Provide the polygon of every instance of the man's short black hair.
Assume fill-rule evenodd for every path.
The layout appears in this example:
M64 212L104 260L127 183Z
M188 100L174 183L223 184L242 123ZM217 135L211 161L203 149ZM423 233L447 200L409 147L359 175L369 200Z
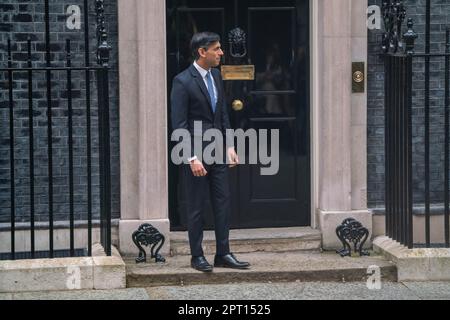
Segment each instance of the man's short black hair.
M215 43L220 41L220 37L218 34L211 32L201 32L193 35L191 42L191 49L195 60L199 60L200 56L198 52L198 49L203 48L206 50L210 47L209 46Z

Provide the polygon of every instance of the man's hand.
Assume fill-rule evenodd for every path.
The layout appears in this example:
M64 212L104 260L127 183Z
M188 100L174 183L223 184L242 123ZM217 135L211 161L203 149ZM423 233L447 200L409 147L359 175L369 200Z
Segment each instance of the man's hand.
M197 177L203 177L207 175L207 172L202 163L197 159L196 160L192 160L190 163L190 167L194 176Z
M234 147L229 147L227 151L228 160L229 162L229 167L231 168L236 166L240 163L239 162L238 156L234 149Z

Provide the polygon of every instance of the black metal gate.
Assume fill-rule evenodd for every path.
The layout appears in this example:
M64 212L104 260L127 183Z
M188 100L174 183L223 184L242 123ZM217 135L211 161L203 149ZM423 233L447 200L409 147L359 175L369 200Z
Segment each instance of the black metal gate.
M27 40L27 65L21 65L13 60L12 40L8 39L7 44L7 53L8 61L7 66L1 66L0 72L6 74L7 84L6 89L9 102L9 118L2 126L9 125L10 198L10 223L11 245L10 254L2 257L8 259L49 257L51 258L60 256L60 252L55 247L54 185L54 171L59 167L53 162L59 156L53 153L52 143L54 138L52 120L52 85L57 73L60 80L65 78L67 108L65 113L68 131L67 147L69 155L68 160L69 218L70 246L66 255L75 256L80 254L75 246L74 170L73 101L72 76L75 71L84 74L85 86L86 129L87 135L84 150L87 163L87 181L85 192L87 199L87 255L92 255L91 249L93 240L93 210L92 159L93 152L98 152L99 167L100 223L100 239L107 255L111 255L111 196L110 151L109 102L109 53L111 49L108 44L103 0L95 0L97 24L97 66L92 66L90 61L89 42L89 23L88 0L84 0L84 66L72 66L72 59L73 52L69 38L65 43L65 61L51 61L51 51L52 45L50 41L49 0L44 0L45 12L45 61L43 66L36 66L37 61L33 61L32 47L33 43L29 36ZM28 131L29 146L28 150L29 176L29 208L30 252L16 252L16 192L17 182L15 176L17 169L15 155L19 150L15 150L15 129L14 108L15 104L14 93L15 87L14 76L21 75L21 79L27 79L28 120L28 128L21 128ZM47 141L38 141L45 143L47 148L48 172L48 217L49 245L48 251L44 255L36 250L35 193L35 141L34 136L35 126L33 104L33 82L42 74L45 80L47 113ZM95 150L92 143L93 135L91 131L91 109L92 105L91 86L97 86L98 116L98 150ZM60 62L57 67L55 62Z
M404 34L402 28L403 23L407 16L403 1L386 1L383 5L385 28L382 47L385 67L385 168L386 234L391 238L410 248L415 247L414 238L414 211L419 202L413 195L413 177L418 173L413 171L413 130L417 131L417 127L413 121L413 113L424 113L424 155L423 159L424 175L424 203L425 247L440 246L450 247L449 215L450 209L449 181L450 159L449 147L450 139L450 100L449 96L450 86L450 27L446 31L446 48L445 53L431 53L431 0L426 0L425 53L414 53L415 41L418 36L414 31L412 19L408 19L407 25L408 29ZM430 145L443 142L444 155L443 184L438 187L442 190L443 199L438 199L438 203L443 203L443 225L431 228L430 169ZM430 124L433 119L429 116L432 99L440 101L436 105L444 107L444 139L436 141L430 141ZM434 63L444 64L444 81L431 81L430 63L432 58ZM422 81L424 92L424 101L417 100L413 87L413 81ZM445 243L432 243L431 238L432 232L443 232ZM432 96L432 89L443 88L444 96ZM419 63L424 64L424 72L419 74L415 69Z

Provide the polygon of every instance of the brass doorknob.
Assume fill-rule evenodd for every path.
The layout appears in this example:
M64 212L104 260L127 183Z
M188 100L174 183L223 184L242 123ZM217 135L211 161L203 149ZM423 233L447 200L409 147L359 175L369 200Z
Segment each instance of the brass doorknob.
M242 101L240 100L234 100L232 104L232 107L234 111L241 111L244 107L244 105Z

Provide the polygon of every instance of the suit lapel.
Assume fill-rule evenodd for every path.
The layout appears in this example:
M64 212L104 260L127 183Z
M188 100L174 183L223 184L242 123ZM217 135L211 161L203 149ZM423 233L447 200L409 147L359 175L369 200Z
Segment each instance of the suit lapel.
M219 108L223 107L222 106L222 104L223 94L220 82L220 80L217 73L216 72L212 72L215 83L214 83L217 90L217 100L215 116L216 116L221 113L220 112Z
M191 73L195 79L202 92L207 100L209 104L210 109L212 105L210 97L205 84L200 74L197 70L192 64L191 66Z
M192 76L196 79L195 80L208 102L208 109L213 119L217 116L221 114L219 108L222 108L223 101L224 97L221 86L220 79L217 73L218 72L211 72L213 76L214 82L214 84L217 90L217 96L216 111L213 115L212 108L212 106L211 99L208 92L207 88L201 76L201 75L196 68L195 68L192 64L190 68Z

